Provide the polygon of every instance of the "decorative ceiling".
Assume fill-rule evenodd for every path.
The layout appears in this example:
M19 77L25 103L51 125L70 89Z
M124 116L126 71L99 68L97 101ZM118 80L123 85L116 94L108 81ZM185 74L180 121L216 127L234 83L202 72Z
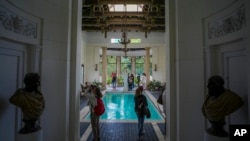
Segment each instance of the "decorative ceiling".
M165 32L165 7L164 0L83 0L82 15L82 30L89 32L100 32L104 34L106 39L108 32L124 32L124 30L131 32L131 31L136 32L144 32L146 38L148 33L153 32ZM111 10L111 8L119 4L125 7L128 5L137 5L141 7L141 11L128 11L126 7L124 11L118 11L122 9L117 9L114 11Z

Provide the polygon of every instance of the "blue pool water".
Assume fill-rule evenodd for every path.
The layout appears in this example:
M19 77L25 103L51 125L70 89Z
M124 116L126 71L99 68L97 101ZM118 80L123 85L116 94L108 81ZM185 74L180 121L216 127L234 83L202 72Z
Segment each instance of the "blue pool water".
M137 118L136 113L135 114L134 107L134 94L128 93L106 93L104 97L103 96L103 100L105 107L105 112L101 117L100 119L103 120L135 120L136 122ZM149 98L147 98L148 106L150 110L151 114L151 118L145 120L163 120L162 116L161 115L153 104ZM90 115L89 114L84 118L86 119L90 119Z

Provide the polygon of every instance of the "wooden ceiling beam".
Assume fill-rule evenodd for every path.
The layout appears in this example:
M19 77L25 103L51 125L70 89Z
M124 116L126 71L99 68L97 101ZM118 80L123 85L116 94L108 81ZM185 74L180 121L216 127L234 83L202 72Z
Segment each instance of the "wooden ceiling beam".
M107 26L118 25L122 27L125 27L130 28L130 26L136 25L141 26L145 26L145 27L149 26L152 27L165 26L165 23L158 23L150 24L146 24L143 22L134 22L127 24L113 23L109 23L106 25L99 23L93 24L95 23L82 23L82 26L104 26L102 25Z
M165 32L165 9L164 0L85 0L83 4L82 10L82 31L98 31L102 32L109 31L107 32L114 31L120 31L124 29L125 26L129 31L148 32ZM124 4L124 2L127 4L144 4L143 8L143 12L113 12L109 11L108 4Z
M140 17L155 18L159 18L157 19L161 18L164 19L165 17L164 15L160 13L160 14L156 12L126 12L128 13L122 12L105 12L99 13L101 12L95 12L95 13L87 15L85 15L84 13L83 18L91 18L102 17L100 18L109 17L125 17L123 16L130 17Z
M132 26L134 27L129 27L128 30L129 31L146 32L145 31L153 32L151 31L159 32L163 32L165 31L165 27L151 27L149 31L146 27L136 26ZM99 27L95 27L91 26L93 27L82 27L84 31L103 31L105 30L109 32L117 32L115 31L119 32L123 30L123 28L121 27L115 26L117 27L113 26L110 26L105 29L101 30Z
M99 0L98 4L124 4L124 2L127 4L153 4L152 0L123 0L125 1L121 0Z

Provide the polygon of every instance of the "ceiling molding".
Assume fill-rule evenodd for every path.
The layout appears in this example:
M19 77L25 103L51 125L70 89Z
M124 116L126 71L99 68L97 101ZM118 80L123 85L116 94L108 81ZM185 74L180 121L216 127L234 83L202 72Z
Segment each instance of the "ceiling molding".
M154 32L165 32L165 7L164 0L128 0L124 1L118 0L84 0L82 8L82 30L84 31L91 32L96 31L104 33L116 31L122 31L125 27L128 31L143 32L147 33ZM115 12L109 11L108 4L143 4L142 12Z

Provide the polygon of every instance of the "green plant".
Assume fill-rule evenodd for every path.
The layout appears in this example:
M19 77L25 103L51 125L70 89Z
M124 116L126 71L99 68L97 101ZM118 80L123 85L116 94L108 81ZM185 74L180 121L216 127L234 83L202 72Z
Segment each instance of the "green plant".
M123 86L124 84L123 80L124 82L123 76L119 76L118 79L118 80L117 82L119 86Z
M159 90L157 89L161 86L161 82L160 81L152 80L154 81L150 81L147 86L147 89L150 90Z
M134 81L135 84L139 83L138 82L137 78L135 78Z
M109 86L112 82L112 78L110 77L108 77L106 81Z
M102 87L102 83L95 80L94 81L92 84L93 84L100 88Z

